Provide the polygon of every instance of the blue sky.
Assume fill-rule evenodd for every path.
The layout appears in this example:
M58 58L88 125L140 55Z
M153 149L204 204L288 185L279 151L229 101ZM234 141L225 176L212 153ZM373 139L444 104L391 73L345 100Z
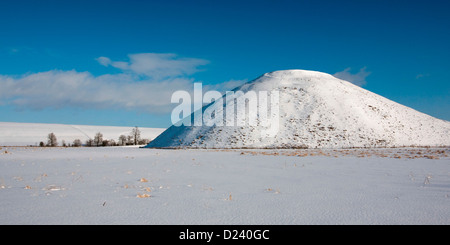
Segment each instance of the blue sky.
M175 104L170 104L170 93L179 89L192 89L192 82L202 82L214 89L223 90L255 78L266 72L285 69L303 69L320 71L344 77L373 92L420 111L450 121L450 18L449 1L204 1L0 1L0 121L125 126L170 127L170 113Z

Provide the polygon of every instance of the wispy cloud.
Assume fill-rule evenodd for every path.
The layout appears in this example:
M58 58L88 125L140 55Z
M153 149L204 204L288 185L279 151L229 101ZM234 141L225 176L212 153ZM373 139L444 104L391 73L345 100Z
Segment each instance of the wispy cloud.
M366 71L366 67L362 67L358 72L354 74L350 73L351 68L347 68L344 70L333 74L334 77L344 80L348 81L358 86L363 86L367 83L366 81L366 77L370 75L372 73L368 71Z
M416 79L419 79L430 76L430 74L426 73L428 74L421 74L423 73L416 75Z
M175 77L190 75L199 71L199 67L207 64L210 62L203 59L179 57L175 54L169 53L140 53L136 54L132 54L128 55L129 61L113 61L106 57L101 57L97 58L97 61L104 66L111 66L120 69L125 72L130 72L135 74L142 75L158 79L162 78Z
M100 64L104 66L108 66L111 65L112 62L111 61L108 57L100 57L96 58L96 59Z

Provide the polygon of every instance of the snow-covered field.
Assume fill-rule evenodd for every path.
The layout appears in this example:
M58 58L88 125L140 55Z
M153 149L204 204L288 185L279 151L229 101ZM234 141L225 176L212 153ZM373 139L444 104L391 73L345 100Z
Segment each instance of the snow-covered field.
M113 139L117 142L120 135L128 135L132 132L132 127L102 126L80 125L53 124L33 123L1 122L0 123L0 146L38 146L41 141L47 144L47 138L48 134L53 132L56 136L60 146L63 140L68 144L72 144L75 139L81 140L83 144L89 139L94 139L95 134L99 132L103 134L103 138L109 140ZM153 139L166 129L161 128L146 128L139 127L142 139Z
M404 149L301 150L177 150L145 149L134 147L72 148L1 147L0 154L0 224L446 224L450 224L450 148L426 149L411 148Z

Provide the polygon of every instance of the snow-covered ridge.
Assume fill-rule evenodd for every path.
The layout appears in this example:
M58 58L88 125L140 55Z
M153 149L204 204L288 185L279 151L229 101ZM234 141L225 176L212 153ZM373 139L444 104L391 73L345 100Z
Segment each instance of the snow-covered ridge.
M117 142L120 135L129 135L133 127L100 126L78 125L52 124L32 123L0 122L0 146L20 146L39 145L39 142L47 143L47 138L48 134L53 132L56 136L60 146L63 139L67 144L72 144L75 139L80 139L83 144L89 139L93 139L97 132L101 132L104 139L114 140ZM143 128L139 127L141 134L141 138L151 140L165 130L162 128Z
M279 92L279 131L274 137L264 137L260 132L266 128L259 125L241 127L233 126L224 126L200 127L190 126L170 127L146 147L160 147L177 148L181 147L200 148L336 148L359 147L391 147L414 146L450 146L450 122L435 118L402 105L343 80L336 78L331 75L320 72L300 70L286 70L267 73L233 90L252 91L257 91Z

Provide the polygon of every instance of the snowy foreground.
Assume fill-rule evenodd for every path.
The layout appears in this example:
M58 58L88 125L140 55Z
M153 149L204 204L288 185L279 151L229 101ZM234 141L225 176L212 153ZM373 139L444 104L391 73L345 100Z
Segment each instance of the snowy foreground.
M320 150L164 150L123 147L93 148L69 148L3 147L0 152L0 224L450 224L450 148L434 149Z

